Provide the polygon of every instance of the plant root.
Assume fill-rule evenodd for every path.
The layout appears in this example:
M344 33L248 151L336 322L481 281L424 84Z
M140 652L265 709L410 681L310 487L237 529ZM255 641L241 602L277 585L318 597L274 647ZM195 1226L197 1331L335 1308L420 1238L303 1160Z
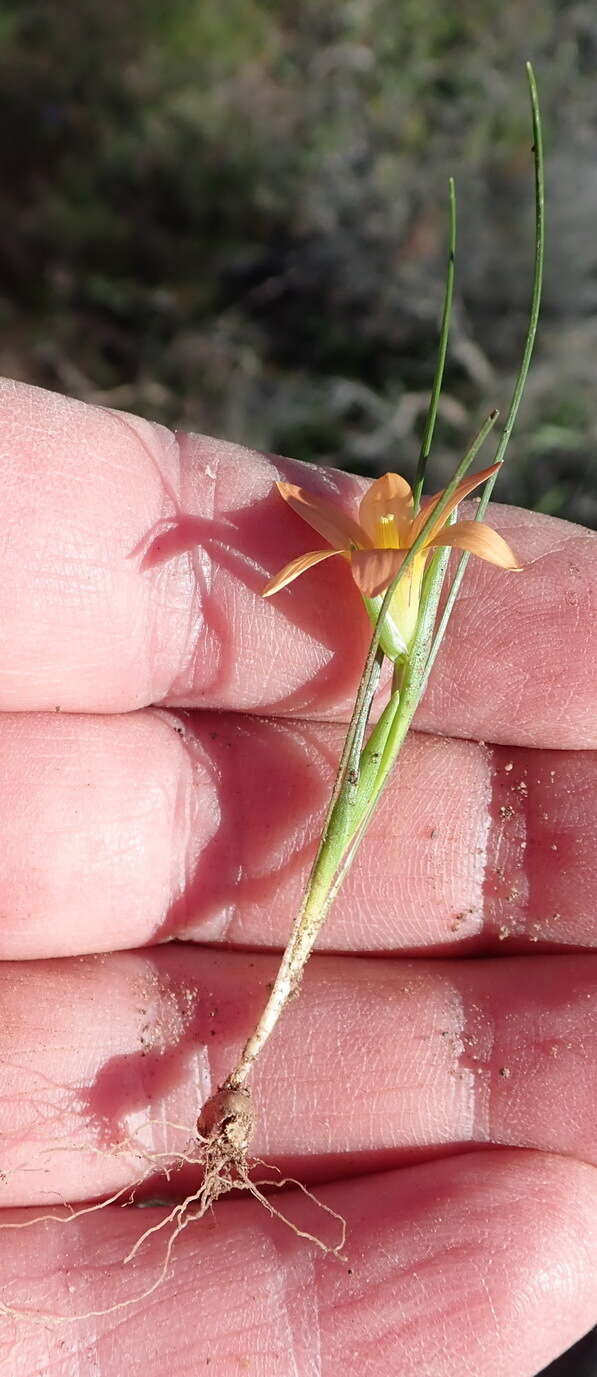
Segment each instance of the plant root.
M130 1264L152 1235L165 1233L165 1246L158 1273L147 1287L106 1308L68 1315L37 1312L14 1307L0 1299L0 1315L14 1322L52 1324L76 1322L106 1316L139 1303L151 1296L167 1278L176 1241L187 1227L205 1217L219 1198L231 1192L246 1192L262 1205L272 1217L282 1221L293 1233L343 1262L347 1223L342 1216L322 1201L301 1182L292 1178L264 1178L256 1181L250 1173L253 1168L267 1165L247 1154L255 1123L249 1089L223 1086L207 1101L197 1121L195 1133L187 1139L187 1148L174 1153L151 1152L130 1140L96 1151L116 1156L134 1151L145 1161L145 1169L136 1181L123 1187L104 1200L75 1208L64 1202L64 1213L36 1213L25 1220L0 1222L0 1230L25 1228L44 1222L66 1224L111 1205L135 1206L135 1191L158 1169L169 1181L185 1164L202 1168L203 1176L199 1188L168 1210L161 1219L143 1232L122 1261ZM329 1243L308 1230L301 1228L274 1204L265 1189L280 1190L288 1185L297 1187L315 1206L339 1225L339 1237L337 1243ZM184 1125L171 1125L182 1131Z

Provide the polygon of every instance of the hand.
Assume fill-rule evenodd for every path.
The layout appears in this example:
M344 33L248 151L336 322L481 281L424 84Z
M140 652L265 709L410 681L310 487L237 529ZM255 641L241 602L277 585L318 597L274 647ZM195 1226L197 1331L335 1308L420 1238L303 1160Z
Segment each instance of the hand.
M103 1377L181 1373L409 1377L529 1377L592 1324L596 1309L597 1188L595 931L597 729L594 642L597 536L557 520L498 507L493 520L527 567L516 577L471 560L451 627L398 773L292 1003L255 1071L256 1155L307 1183L347 1220L346 1262L323 1255L249 1199L230 1199L178 1237L167 1276L146 1300L69 1325L2 1320L6 1374L97 1372ZM121 1261L141 1233L169 1211L107 1206L66 1223L37 1221L63 1201L91 1203L120 1191L192 1133L200 1105L225 1074L260 1009L299 900L333 778L345 718L369 638L368 624L344 563L332 559L268 603L259 594L266 577L305 548L306 529L272 490L276 475L296 481L303 468L195 436L176 436L131 417L5 382L0 397L4 465L0 589L0 780L2 1153L4 1225L28 1224L0 1233L1 1296L6 1307L50 1315L102 1312L150 1289L162 1266L168 1231L154 1233L127 1267ZM336 1223L295 1190L274 1199L297 1223L336 1243ZM309 481L352 502L361 480L309 470ZM152 1196L181 1190L177 1177L146 1185Z

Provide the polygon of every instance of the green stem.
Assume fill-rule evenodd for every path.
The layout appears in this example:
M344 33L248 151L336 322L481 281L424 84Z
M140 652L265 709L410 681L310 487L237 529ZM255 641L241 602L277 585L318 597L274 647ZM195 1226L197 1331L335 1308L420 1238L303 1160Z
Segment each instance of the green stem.
M357 851L360 840L386 785L422 694L422 687L439 599L450 551L446 548L435 551L425 577L416 635L408 657L403 665L395 666L391 697L360 756L357 779L348 778L340 790L324 844L319 850L306 894L304 912L311 915L313 925L317 914L320 927Z
M296 919L267 1003L236 1065L224 1083L223 1092L241 1088L298 982L323 922L356 853L367 826L385 788L423 692L441 638L433 637L433 628L449 550L437 551L426 574L415 639L402 665L395 664L393 690L390 702L364 748L363 741L383 657L380 647L389 607L397 586L425 544L432 524L440 518L496 419L498 412L492 412L474 439L443 495L409 550L397 574L383 596L350 723L322 838L301 909ZM535 141L536 199L537 213L535 275L529 332L506 425L495 459L502 462L520 402L531 357L539 308L543 255L543 163L540 117L533 70L527 63ZM445 358L452 280L450 275L441 330L440 354L415 483L418 501L434 425ZM451 257L449 269L453 269L453 243L455 235L453 187L451 183ZM493 483L488 483L482 501L487 503Z
M414 513L419 510L427 463L431 449L443 379L447 349L453 297L456 241L456 207L454 178L449 177L449 238L446 280L437 362L413 487Z
M532 116L535 183L535 252L533 281L528 329L523 354L503 432L496 453L494 462L502 463L515 424L533 353L541 304L545 242L545 209L544 158L541 114L533 66L529 61L526 65L529 88ZM469 553L465 552L460 557L446 603L431 648L423 688L425 687L448 624L469 558ZM485 514L496 482L499 475L499 470L486 482L474 519L481 520Z
M498 411L493 411L479 429L437 505L424 524L417 538L407 552L400 569L384 594L356 698L320 843L310 877L305 900L307 904L311 886L317 883L318 867L324 865L326 870L333 859L338 866L346 838L346 817L343 796L349 774L359 774L359 742L362 742L379 676L380 666L383 655L380 644L383 628L394 591L419 552L424 546L431 527L441 515L465 473L469 469L486 437L497 419Z

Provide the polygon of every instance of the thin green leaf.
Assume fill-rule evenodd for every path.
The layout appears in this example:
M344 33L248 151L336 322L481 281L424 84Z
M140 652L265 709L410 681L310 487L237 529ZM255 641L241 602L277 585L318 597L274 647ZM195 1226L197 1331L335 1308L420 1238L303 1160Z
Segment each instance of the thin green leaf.
M456 204L454 179L449 177L449 238L446 280L437 362L413 488L414 507L415 515L419 510L427 463L431 449L443 379L448 342L453 296L455 265L456 235Z
M531 62L527 62L526 66L529 88L532 116L535 183L535 249L534 274L528 330L523 354L503 432L493 461L502 463L515 423L526 382L534 347L539 316L542 290L545 241L545 206L544 161L541 114L535 77ZM444 610L438 626L430 652L423 688L425 686L446 630L469 558L469 553L464 552L460 557ZM485 514L498 476L499 471L486 482L474 519L481 520Z

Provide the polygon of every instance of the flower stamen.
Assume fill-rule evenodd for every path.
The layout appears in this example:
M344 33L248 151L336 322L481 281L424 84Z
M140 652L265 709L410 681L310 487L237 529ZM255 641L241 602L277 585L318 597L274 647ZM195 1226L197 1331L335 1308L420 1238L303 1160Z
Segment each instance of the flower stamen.
M384 514L377 519L376 524L377 543L378 548L389 549L394 549L399 548L399 534L396 519L393 514Z

